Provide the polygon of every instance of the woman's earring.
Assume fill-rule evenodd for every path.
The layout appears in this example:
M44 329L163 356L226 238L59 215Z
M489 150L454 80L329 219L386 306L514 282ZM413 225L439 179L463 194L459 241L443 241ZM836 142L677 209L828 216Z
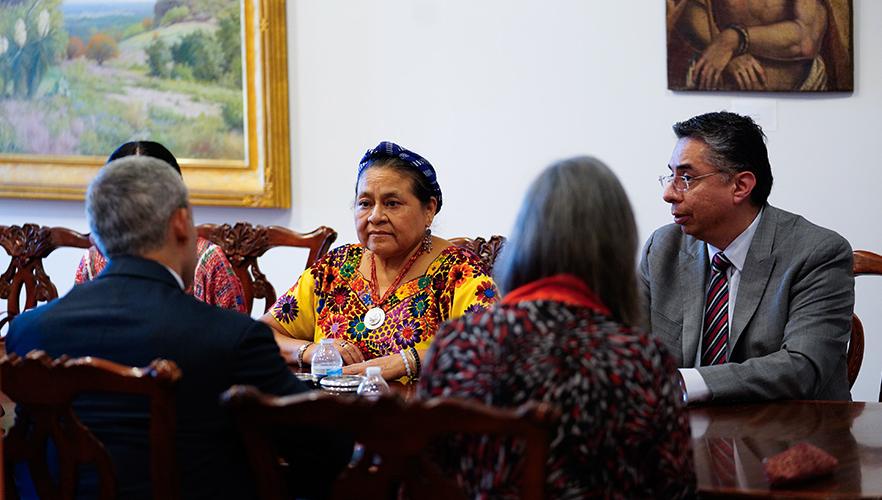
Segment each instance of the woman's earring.
M427 226L425 230L425 235L423 239L422 245L422 249L424 253L429 253L432 249L432 236L431 229Z

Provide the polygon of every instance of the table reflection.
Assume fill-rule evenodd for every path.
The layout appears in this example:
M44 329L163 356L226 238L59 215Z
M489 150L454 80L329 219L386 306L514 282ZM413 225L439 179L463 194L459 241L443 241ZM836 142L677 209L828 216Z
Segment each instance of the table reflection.
M877 433L867 432L861 433L877 440L882 424L882 405L874 403L816 402L789 401L776 403L697 407L689 409L693 438L693 448L700 491L705 493L724 494L840 495L882 495L882 465L878 447L864 445L852 429L875 428ZM771 489L763 471L762 460L801 442L808 442L830 453L839 460L839 467L832 475L803 483Z

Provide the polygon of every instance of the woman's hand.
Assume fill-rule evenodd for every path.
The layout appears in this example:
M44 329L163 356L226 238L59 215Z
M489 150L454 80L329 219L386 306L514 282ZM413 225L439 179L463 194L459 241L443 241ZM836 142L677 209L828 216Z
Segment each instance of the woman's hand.
M343 373L347 375L364 375L368 366L376 366L381 368L381 375L386 380L395 380L406 375L405 369L400 355L396 353L388 355L362 362L344 366Z
M334 345L340 354L343 360L344 366L347 366L362 363L365 361L360 349L353 343L345 339L334 339ZM345 369L343 373L347 373Z

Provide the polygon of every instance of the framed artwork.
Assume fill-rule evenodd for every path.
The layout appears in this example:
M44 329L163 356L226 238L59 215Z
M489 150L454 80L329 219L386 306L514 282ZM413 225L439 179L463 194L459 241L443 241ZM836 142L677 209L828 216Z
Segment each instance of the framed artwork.
M286 208L290 206L290 168L285 0L0 0L0 193L1 197L82 200L87 186L110 153L123 142L152 139L167 146L178 158L194 204Z
M675 90L809 92L853 92L853 0L666 0L668 89Z

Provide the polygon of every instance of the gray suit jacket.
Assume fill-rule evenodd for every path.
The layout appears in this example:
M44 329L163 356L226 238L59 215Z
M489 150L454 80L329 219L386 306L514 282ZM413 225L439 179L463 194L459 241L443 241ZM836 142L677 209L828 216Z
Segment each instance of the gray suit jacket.
M715 400L827 399L832 400L850 400L846 366L846 349L850 334L854 297L851 248L847 241L836 233L810 223L802 217L767 205L749 248L740 282L733 316L730 320L729 363L698 368ZM698 347L710 266L706 243L683 233L678 225L672 224L656 230L644 246L640 266L640 285L645 303L644 316L649 331L660 337L681 367L692 367Z

